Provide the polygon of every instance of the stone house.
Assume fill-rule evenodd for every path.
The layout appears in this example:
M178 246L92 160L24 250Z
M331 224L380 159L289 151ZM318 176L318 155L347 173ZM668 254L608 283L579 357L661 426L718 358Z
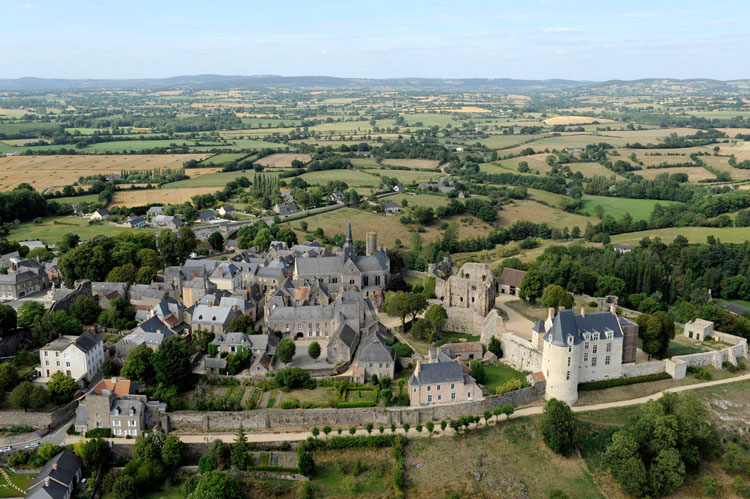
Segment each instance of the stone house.
M211 341L211 345L216 345L219 354L223 353L232 354L237 354L240 350L251 349L252 343L249 337L245 333L239 332L230 332L223 336L217 336Z
M158 349L165 339L175 336L176 334L160 317L153 316L138 326L129 334L115 344L115 349L118 358L125 359L129 353L139 345L144 344L153 350Z
M9 267L6 274L0 274L0 298L13 300L27 296L45 290L49 284L49 278L43 265L33 259L9 258Z
M465 342L463 343L451 343L445 344L439 347L438 348L450 358L454 359L458 358L465 362L470 362L473 360L481 360L483 356L483 348L481 342Z
M200 330L210 332L216 335L223 335L227 333L227 329L232 319L240 315L234 307L215 306L199 304L195 308L192 314L190 327L193 332Z
M218 212L221 216L232 215L236 212L235 208L232 204L228 203L226 203L221 207L219 208Z
M517 295L526 272L506 267L498 279L498 291L504 294Z
M39 353L41 365L36 369L40 376L39 382L47 382L56 372L60 372L71 377L81 384L88 382L95 378L101 371L104 359L103 345L102 338L97 334L91 331L87 331L79 336L62 336L52 341L40 349Z
M106 209L101 208L103 209L98 209L94 212L92 214L90 217L91 222L92 221L101 221L106 219L110 217L111 216L110 212Z
M408 381L408 387L411 406L424 406L462 402L483 399L482 391L470 375L464 373L459 362L455 361L439 362L424 364L418 360L414 372Z
M687 338L694 339L700 341L702 341L713 336L714 326L713 322L698 318L685 324L683 335Z
M360 336L359 332L347 324L344 324L336 330L329 341L326 347L327 357L327 362L331 364L343 364L349 362L352 358L359 342Z
M363 374L365 380L371 379L375 374L379 379L385 377L394 378L395 372L396 357L394 349L384 343L376 336L368 336L368 340L360 347L357 359L357 366Z

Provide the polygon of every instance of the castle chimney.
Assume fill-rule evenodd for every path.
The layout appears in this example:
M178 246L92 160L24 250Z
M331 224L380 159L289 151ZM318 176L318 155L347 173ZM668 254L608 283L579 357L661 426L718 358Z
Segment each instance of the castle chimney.
M238 306L236 303L233 307L234 311L237 312L238 312Z
M555 315L555 311L554 307L550 307L549 309L548 307L548 319L553 319Z
M196 277L196 270L192 270L192 278L195 279Z
M560 306L558 307L559 311L561 311L565 310L565 307L564 306Z
M615 304L610 304L610 306L609 308L611 313L616 315L616 308Z
M586 313L585 308L583 305L580 310L582 312L580 312L582 317L585 317Z
M52 465L52 469L56 471L57 469L58 471L58 463L56 462Z
M220 266L219 269L220 274L220 278L223 278L223 267Z
M418 360L416 364L415 370L414 373L415 376L418 377L420 372L421 366L421 361Z

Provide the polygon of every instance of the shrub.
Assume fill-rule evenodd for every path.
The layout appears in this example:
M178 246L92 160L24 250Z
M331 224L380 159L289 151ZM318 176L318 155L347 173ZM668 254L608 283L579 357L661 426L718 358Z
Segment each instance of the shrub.
M725 361L722 366L725 369L731 373L735 373L737 371L737 367L735 365L728 361Z
M701 479L701 486L702 492L705 496L712 497L716 497L719 491L719 487L718 483L714 477L710 476L706 476Z
M509 380L505 383L496 389L496 394L501 394L520 389L524 388L524 382L519 379L516 378Z
M618 378L578 384L578 391L588 391L614 387L647 382L669 379L672 378L667 372L661 372L652 374L632 377L628 378Z
M409 357L413 354L413 350L407 345L403 343L398 342L393 345L393 348L397 357Z
M710 372L704 367L700 367L690 366L688 368L688 372L693 373L696 378L704 380L711 380L712 376Z
M295 409L300 407L300 402L298 399L294 398L292 399L286 400L282 402L281 401L280 408L283 409Z
M84 436L87 438L111 438L111 430L107 428L96 428L85 432Z

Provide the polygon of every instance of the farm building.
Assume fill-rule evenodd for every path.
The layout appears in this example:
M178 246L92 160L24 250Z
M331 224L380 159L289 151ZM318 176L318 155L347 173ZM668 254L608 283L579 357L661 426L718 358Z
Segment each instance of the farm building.
M498 281L498 288L499 292L505 294L516 295L527 272L505 267Z
M93 221L97 221L104 220L110 217L110 212L106 209L98 209L90 216L90 220Z
M685 324L683 335L688 338L703 341L708 337L710 338L713 334L714 324L713 322L701 319L696 319Z

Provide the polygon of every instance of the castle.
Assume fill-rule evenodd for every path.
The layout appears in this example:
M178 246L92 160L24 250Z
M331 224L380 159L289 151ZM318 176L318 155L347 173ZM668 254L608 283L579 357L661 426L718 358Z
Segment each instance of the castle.
M532 344L542 351L542 372L546 380L545 399L557 398L572 406L578 399L578 384L623 377L623 364L635 362L638 333L638 326L630 320L617 316L612 305L610 311L587 314L582 307L580 315L575 315L573 310L562 309L554 316L554 309L550 309L546 321L540 320L533 327Z
M432 269L435 276L435 294L446 307L465 308L472 309L482 316L486 316L491 311L495 304L496 288L495 277L487 264L477 263L465 263L459 271L458 275L451 276L446 279L440 276L438 270Z

